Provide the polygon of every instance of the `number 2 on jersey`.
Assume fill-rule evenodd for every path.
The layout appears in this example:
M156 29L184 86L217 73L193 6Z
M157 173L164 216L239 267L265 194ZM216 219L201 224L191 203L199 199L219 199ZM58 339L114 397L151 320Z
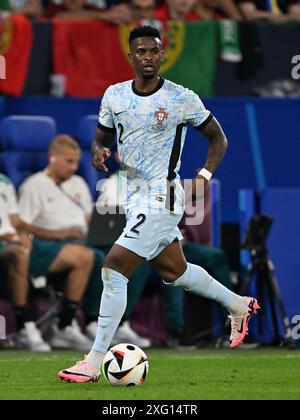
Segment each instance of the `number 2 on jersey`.
M123 141L121 139L122 136L124 131L124 127L120 122L118 125L119 134L118 138L118 142L119 144L123 144Z

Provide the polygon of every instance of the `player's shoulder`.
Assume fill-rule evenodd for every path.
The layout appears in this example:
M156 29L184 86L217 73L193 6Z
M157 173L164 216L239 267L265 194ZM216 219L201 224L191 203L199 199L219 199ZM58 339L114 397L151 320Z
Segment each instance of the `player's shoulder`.
M183 98L188 96L193 95L197 96L196 93L189 89L179 84L173 82L167 79L165 79L164 87L168 92L168 93L172 95L172 94Z
M106 90L104 95L107 96L117 96L121 94L123 95L128 89L131 89L132 81L133 80L128 80L126 81L117 83L109 86Z

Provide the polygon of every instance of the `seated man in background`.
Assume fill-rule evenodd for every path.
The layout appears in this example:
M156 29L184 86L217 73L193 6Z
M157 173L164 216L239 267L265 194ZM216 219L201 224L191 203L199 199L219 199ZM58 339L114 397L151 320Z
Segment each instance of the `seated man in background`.
M15 311L17 332L16 337L16 347L38 351L50 351L49 345L44 342L39 331L33 321L34 317L27 304L28 300L29 281L28 273L34 277L44 276L48 274L68 270L68 274L58 324L60 329L58 333L53 335L52 341L65 348L84 350L90 345L90 341L81 333L75 320L75 311L85 289L92 266L93 256L91 252L86 252L82 247L70 245L64 246L58 246L54 244L44 244L34 239L32 244L26 235L21 233L26 230L26 225L20 220L15 191L13 186L9 179L0 175L0 216L1 222L0 239L3 250L3 257L8 273L8 286Z
M78 168L81 157L81 151L77 142L71 137L67 135L58 135L52 141L49 148L49 165L45 170L29 177L20 187L20 206L21 216L28 230L44 244L46 240L57 246L79 247L86 252L93 253L93 268L90 274L90 279L85 294L83 309L86 319L86 333L93 340L96 334L100 300L102 289L101 270L104 254L100 249L91 249L85 245L85 240L93 207L91 194L88 186L83 178L75 174Z
M56 19L73 20L101 20L105 22L117 24L118 25L131 23L132 18L130 9L127 4L117 4L107 9L102 1L99 8L99 2L88 2L85 0L63 0L60 5L50 1L45 10L46 17L55 17Z
M0 173L0 263L5 267L6 281L2 286L8 289L15 315L16 327L16 343L17 347L44 352L50 351L49 345L43 340L40 332L34 322L34 316L28 305L28 297L29 283L28 276L30 252L31 244L27 237L17 232L19 221L17 216L18 212L14 188L9 179Z

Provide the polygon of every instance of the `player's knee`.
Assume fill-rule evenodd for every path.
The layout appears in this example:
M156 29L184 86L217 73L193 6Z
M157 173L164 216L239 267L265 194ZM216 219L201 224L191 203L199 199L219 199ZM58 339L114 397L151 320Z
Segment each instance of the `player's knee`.
M182 275L181 270L176 270L175 268L171 268L168 270L159 270L159 274L162 279L167 283L172 283L175 281Z
M161 277L165 283L170 283L170 284L176 281L176 280L181 276L173 272L165 272L159 275L161 276Z
M161 265L159 266L157 265L153 267L158 273L161 278L167 283L172 283L174 282L183 275L187 268L186 262L185 264L177 264L179 265L173 264Z
M105 258L103 263L103 267L106 268L113 269L111 270L119 271L119 270L122 265L122 261L120 257L115 253L109 253Z

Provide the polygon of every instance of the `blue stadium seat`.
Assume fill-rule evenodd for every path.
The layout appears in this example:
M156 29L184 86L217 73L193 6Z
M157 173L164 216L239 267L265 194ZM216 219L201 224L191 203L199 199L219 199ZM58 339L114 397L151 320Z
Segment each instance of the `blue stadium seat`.
M0 123L0 147L3 151L0 155L0 167L5 174L10 178L16 187L29 175L43 169L47 166L47 150L50 142L56 134L56 124L53 118L41 116L9 116L2 119Z

